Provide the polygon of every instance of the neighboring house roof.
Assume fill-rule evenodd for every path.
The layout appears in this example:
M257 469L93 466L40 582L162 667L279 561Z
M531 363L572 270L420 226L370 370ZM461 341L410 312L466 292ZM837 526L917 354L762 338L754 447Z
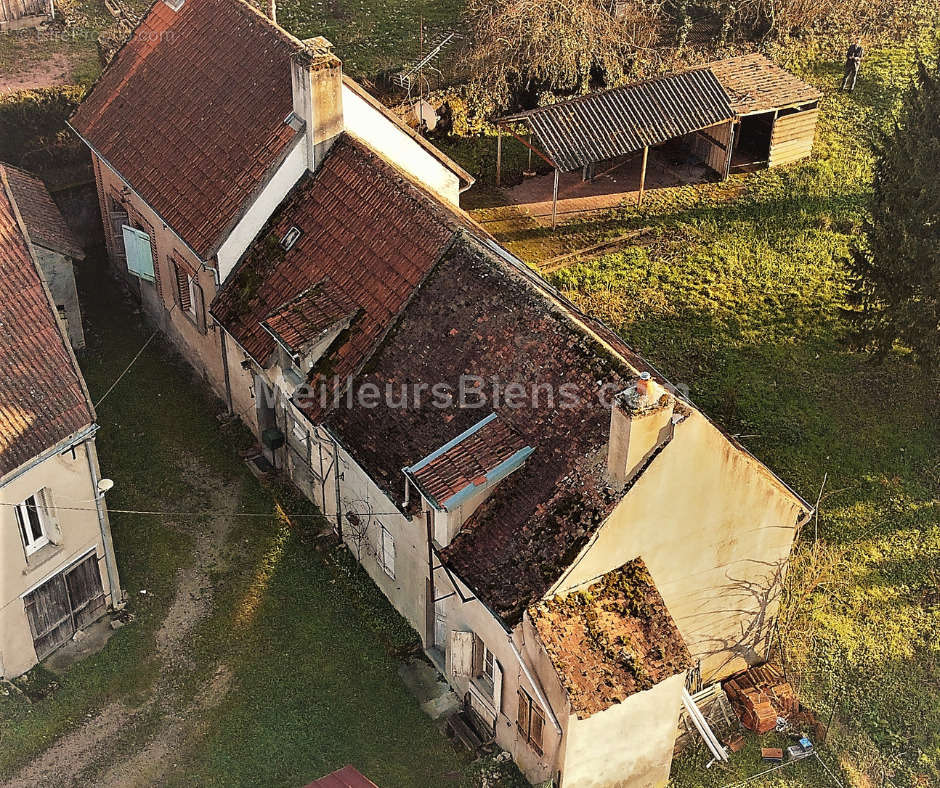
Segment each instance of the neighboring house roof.
M592 163L624 155L731 119L735 116L719 81L706 67L575 98L505 117L500 122L527 121L544 150L561 170L570 171Z
M34 244L77 260L84 259L84 252L70 230L42 180L33 174L8 164L0 162L0 166L6 173L10 189L31 239Z
M274 310L260 323L278 341L294 353L298 353L322 337L338 324L352 319L358 311L357 305L339 288L333 285L329 278L324 278Z
M274 348L275 340L260 324L276 310L317 283L328 278L331 286L359 309L359 316L345 341L316 372L340 378L358 370L441 255L453 234L446 211L412 185L404 176L346 134L334 146L316 173L303 177L227 279L210 312L257 362L264 365ZM301 229L301 237L286 253L278 243L292 225Z
M404 504L400 468L410 467L478 423L482 415L496 409L501 422L510 426L533 451L520 468L499 483L443 552L443 559L487 605L511 624L519 620L525 608L547 591L621 497L607 486L606 446L611 415L597 394L604 385L615 391L623 389L641 364L628 364L577 323L578 317L527 269L499 256L487 243L465 236L457 240L410 301L395 328L369 360L356 384L372 383L382 391L390 384L397 399L400 384L445 384L455 393L452 404L442 407L428 395L406 407L365 407L358 403L340 403L325 418L328 427L375 482L399 505ZM525 395L517 406L494 391L511 383L543 386L538 401ZM559 400L548 408L545 391L552 390L557 398L566 385L580 394L570 405ZM472 385L463 405L457 395L462 377Z
M679 631L641 557L604 576L586 588L563 597L557 596L528 609L528 613L566 691L573 713L583 720L692 667L691 657Z
M352 766L347 766L308 784L305 788L378 788L375 784L364 776Z
M246 204L286 155L299 132L287 120L293 106L289 57L304 46L242 0L186 0L178 12L159 0L110 63L70 120L72 127L204 261L211 257L238 219Z
M763 112L814 101L821 97L821 91L805 82L759 53L746 55L712 62L708 66L718 79L728 96L732 109L739 115Z
M449 510L460 504L467 494L484 485L496 482L518 468L533 451L520 434L494 412L405 471L437 508Z
M0 170L0 477L5 475L94 422L94 414L81 376L30 248L29 238L10 195L6 174Z

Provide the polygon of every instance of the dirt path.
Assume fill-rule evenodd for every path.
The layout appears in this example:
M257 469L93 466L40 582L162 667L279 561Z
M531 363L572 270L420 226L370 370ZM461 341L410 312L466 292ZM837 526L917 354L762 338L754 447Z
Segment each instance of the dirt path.
M43 61L29 64L11 73L4 73L0 70L0 96L9 93L25 90L29 90L68 84L71 79L72 65L68 56L62 53L53 53Z
M115 788L152 785L166 769L172 768L172 755L180 750L193 733L193 721L220 702L230 688L231 672L221 663L191 702L181 698L175 689L181 675L196 668L187 650L186 642L197 623L210 612L213 599L209 568L223 563L232 520L228 516L236 507L240 494L204 468L193 465L184 472L194 481L194 497L206 508L218 512L217 516L175 525L192 533L195 539L192 564L178 572L176 594L165 619L155 634L155 649L160 665L158 678L147 699L134 708L114 702L56 742L6 784L9 788L41 785L60 786L93 784ZM159 717L158 729L126 759L115 762L115 739L154 715ZM102 773L101 763L109 763Z

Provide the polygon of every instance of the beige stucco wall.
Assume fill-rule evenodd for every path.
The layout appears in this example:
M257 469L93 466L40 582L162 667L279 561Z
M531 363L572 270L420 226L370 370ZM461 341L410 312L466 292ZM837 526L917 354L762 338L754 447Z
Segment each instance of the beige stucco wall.
M0 530L0 675L7 677L17 676L35 664L36 656L22 598L24 594L92 550L97 553L102 582L109 607L111 603L107 566L104 559L105 551L97 515L94 509L95 490L89 470L86 443L79 443L74 450L54 455L0 487ZM43 488L51 489L55 524L47 533L54 547L41 549L27 560L16 518L14 507L7 505L21 502Z
M64 255L34 244L37 259L56 306L63 306L68 325L68 338L74 350L81 350L85 345L81 313L75 280L72 260Z
M630 696L623 702L585 719L578 719L573 715L568 719L562 785L566 788L662 788L668 781L685 677L683 673L667 679L647 691Z
M141 280L127 272L125 264L114 263L114 268L140 296L142 306L167 337L194 368L205 377L219 398L225 397L224 372L221 356L219 328L208 314L208 309L217 292L214 271L204 269L202 262L133 190L126 188L120 176L94 155L100 204L109 254L113 243L123 243L123 238L111 238L107 213L107 198L114 197L120 200L130 219L142 219L146 230L150 232L157 283L151 283ZM207 330L205 334L200 332L194 319L176 305L174 298L176 283L172 259L175 254L195 271L204 296Z
M761 659L766 649L781 582L802 506L763 465L737 449L699 413L694 411L676 426L673 439L649 465L550 595L579 587L641 555L695 659L701 659L703 678L720 678Z

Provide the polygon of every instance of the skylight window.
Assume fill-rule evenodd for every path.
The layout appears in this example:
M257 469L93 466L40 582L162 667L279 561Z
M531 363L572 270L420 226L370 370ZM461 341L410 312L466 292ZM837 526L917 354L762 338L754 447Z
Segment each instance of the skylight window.
M301 235L301 230L295 226L291 226L290 228L281 240L280 245L286 251L290 250L299 238Z

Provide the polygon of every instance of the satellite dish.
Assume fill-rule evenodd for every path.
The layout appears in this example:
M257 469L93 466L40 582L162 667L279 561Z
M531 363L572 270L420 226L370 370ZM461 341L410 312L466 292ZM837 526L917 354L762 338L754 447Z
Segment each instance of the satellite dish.
M99 480L97 484L97 489L100 494L104 494L111 490L114 486L114 481L108 478L104 478Z
M413 110L418 123L429 131L433 131L436 127L439 120L439 116L431 103L422 99L415 103Z

